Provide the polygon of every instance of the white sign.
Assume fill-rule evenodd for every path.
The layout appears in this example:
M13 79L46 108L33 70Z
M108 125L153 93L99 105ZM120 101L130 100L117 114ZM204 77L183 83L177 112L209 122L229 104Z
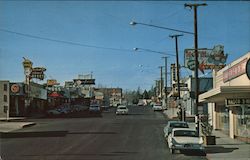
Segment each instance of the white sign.
M224 67L225 67L225 63L227 59L227 53L225 56L224 51L224 46L220 45L216 45L212 50L210 49L204 49L198 50L198 55L199 69L203 72L207 69L220 69ZM195 66L195 50L193 49L185 49L184 54L185 63L185 67L190 68L188 69L194 70Z

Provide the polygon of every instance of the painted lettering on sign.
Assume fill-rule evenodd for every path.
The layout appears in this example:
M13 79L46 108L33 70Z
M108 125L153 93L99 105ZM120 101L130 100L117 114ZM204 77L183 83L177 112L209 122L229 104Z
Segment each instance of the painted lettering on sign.
M229 68L223 72L223 81L224 83L233 79L245 73L246 73L246 68L247 58L245 58L245 59L233 66Z
M235 105L250 104L250 99L240 98L236 99L226 99L226 104L227 106L234 105Z

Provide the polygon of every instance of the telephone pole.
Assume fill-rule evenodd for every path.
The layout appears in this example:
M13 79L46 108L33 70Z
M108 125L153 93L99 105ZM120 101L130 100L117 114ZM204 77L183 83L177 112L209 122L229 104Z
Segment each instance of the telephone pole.
M163 82L163 78L162 74L163 66L159 66L160 70L160 98L162 101L162 96Z
M195 57L195 102L194 104L196 116L197 129L197 133L200 134L199 117L198 109L199 97L199 87L198 70L199 66L198 57L198 37L197 20L197 7L200 6L204 6L208 5L206 3L198 4L194 3L194 4L187 3L183 5L186 7L189 7L194 9L194 41Z
M162 57L165 61L165 100L166 108L168 108L168 98L167 95L168 97L167 92L167 61L168 57Z
M178 97L178 105L180 105L180 82L179 84L180 79L179 66L180 68L179 62L178 47L178 37L183 36L182 34L178 34L174 35L171 35L168 37L175 38L176 52L176 67L177 77L177 81ZM185 121L184 109L182 107L184 106L181 106L181 109L180 107L182 115L181 116L181 121Z

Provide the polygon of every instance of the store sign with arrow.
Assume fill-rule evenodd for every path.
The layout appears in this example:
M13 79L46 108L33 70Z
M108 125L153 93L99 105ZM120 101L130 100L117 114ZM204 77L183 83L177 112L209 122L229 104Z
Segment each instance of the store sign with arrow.
M204 70L213 69L221 69L225 67L225 63L227 59L228 55L226 54L224 54L224 46L220 45L218 45L213 48L214 49L199 49L198 52L198 57L199 69L203 74L204 72ZM184 52L185 67L189 68L190 70L194 70L195 68L195 50L193 49L185 49Z

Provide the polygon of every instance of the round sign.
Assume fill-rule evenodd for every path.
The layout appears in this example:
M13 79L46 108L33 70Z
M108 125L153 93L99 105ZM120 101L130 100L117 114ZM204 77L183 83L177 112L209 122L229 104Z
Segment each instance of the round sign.
M249 58L246 65L246 72L247 76L249 79L250 81L250 58Z
M11 91L14 93L18 93L20 89L19 85L17 84L13 84L11 87Z

